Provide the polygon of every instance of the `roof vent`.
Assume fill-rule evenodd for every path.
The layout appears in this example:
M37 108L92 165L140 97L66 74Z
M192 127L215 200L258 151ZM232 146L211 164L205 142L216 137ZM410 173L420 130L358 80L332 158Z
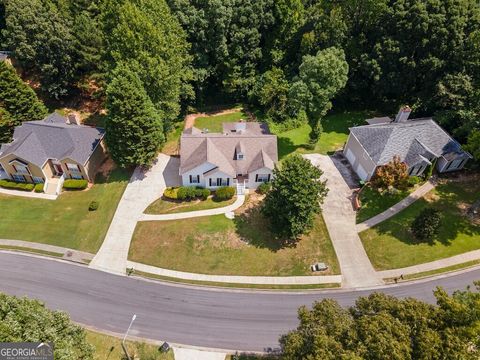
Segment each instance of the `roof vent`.
M203 128L202 131L202 133L206 133L205 134L209 133L209 129L207 128Z
M71 112L67 117L67 124L81 125L81 119L79 113L75 112Z

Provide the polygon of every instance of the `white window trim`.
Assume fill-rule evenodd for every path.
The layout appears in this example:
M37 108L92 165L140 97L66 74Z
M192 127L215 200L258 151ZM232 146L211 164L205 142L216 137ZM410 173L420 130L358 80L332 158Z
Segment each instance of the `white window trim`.
M257 182L261 183L262 182L268 182L268 180L269 174L257 174Z

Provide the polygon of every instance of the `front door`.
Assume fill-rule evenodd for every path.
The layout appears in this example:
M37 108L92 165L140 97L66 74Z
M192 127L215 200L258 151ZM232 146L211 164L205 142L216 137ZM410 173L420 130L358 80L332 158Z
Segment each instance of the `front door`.
M63 170L60 164L53 164L54 170L56 176L60 176L63 175Z

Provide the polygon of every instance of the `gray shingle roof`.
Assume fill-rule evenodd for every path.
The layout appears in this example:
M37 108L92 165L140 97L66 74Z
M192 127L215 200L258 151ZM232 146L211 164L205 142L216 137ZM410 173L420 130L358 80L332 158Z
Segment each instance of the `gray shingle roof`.
M402 122L393 122L385 124L368 125L350 128L351 133L356 137L376 164L381 165L388 163L396 155L400 156L401 161L405 161L410 166L423 162L428 158L445 156L447 158L467 158L471 156L468 153L462 150L460 145L433 120L433 119L415 119Z
M48 116L43 120L26 122L14 129L13 142L7 144L3 144L0 149L0 158L12 153L21 158L41 167L48 159L56 159L60 160L69 158L81 164L85 164L104 135L104 129L72 124L66 124L67 118L59 114L55 113Z
M273 169L275 164L278 160L277 140L276 136L269 133L267 127L259 123L247 123L247 127L246 131L240 132L232 132L228 130L234 129L234 123L224 124L224 133L204 133L190 130L183 133L181 137L180 146L180 156L181 160L180 169L180 174L183 174L207 162L217 166L208 172L219 170L234 177L238 174L245 174L256 170L265 167ZM244 160L237 160L236 154L240 148L244 156Z

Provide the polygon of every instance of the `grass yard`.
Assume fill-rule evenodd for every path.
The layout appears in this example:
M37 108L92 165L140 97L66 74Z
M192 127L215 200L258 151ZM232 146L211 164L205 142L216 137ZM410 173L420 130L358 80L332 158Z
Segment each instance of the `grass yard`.
M258 212L257 207L236 215L233 221L222 215L171 221L138 222L133 238L129 254L129 260L164 268L207 274L284 276L295 275L313 275L308 266L318 261L327 263L330 267L328 274L339 274L339 268L334 250L322 217L318 216L313 230L294 245L282 244L269 232L266 221Z
M381 213L405 198L413 191L417 188L413 187L410 189L393 194L387 193L389 192L380 193L375 189L369 186L365 186L360 194L361 208L357 211L356 220L358 224L369 219Z
M166 142L165 143L162 148L162 152L168 155L178 155L179 153L179 140L183 131L184 123L182 122L174 124L174 127L167 136Z
M480 249L480 225L474 224L463 214L464 210L478 198L480 193L480 182L472 182L449 183L439 185L422 199L419 200L395 216L372 228L360 233L361 238L368 255L374 266L378 270L392 269L405 267L449 257L473 250ZM443 218L438 235L432 243L416 243L409 229L412 222L422 209L429 206L440 210Z
M94 358L96 360L119 360L124 359L125 356L121 346L122 339L96 332L86 330L87 335L86 338L88 342L95 347ZM172 350L165 354L160 352L158 346L144 343L128 341L126 343L129 354L132 358L139 359L175 360Z
M218 115L213 115L205 117L200 117L195 120L195 127L199 129L208 129L210 133L214 132L217 133L223 131L222 123L229 122L235 122L241 119L247 120L249 117L242 109L238 109L240 110L235 112Z
M97 251L102 243L116 209L118 203L128 182L130 174L127 170L115 169L107 179L98 179L96 184L88 191L75 191L63 192L56 201L0 195L0 209L4 210L0 219L0 238L22 240L61 246L93 253ZM99 202L99 207L97 211L88 211L89 203L94 200Z
M342 147L348 138L349 128L358 125L362 125L368 117L368 112L343 112L341 113L334 113L325 117L322 122L323 126L323 132L319 141L313 150L307 150L306 146L309 140L309 134L311 130L310 126L307 124L302 125L301 127L277 134L278 138L279 158L281 159L293 152L307 153L310 152L325 154L333 152Z
M166 214L186 212L201 210L211 209L224 207L230 205L234 203L236 199L235 197L229 200L221 201L216 200L212 197L210 197L206 200L196 200L188 202L181 202L159 199L154 202L148 206L144 213L149 214Z

